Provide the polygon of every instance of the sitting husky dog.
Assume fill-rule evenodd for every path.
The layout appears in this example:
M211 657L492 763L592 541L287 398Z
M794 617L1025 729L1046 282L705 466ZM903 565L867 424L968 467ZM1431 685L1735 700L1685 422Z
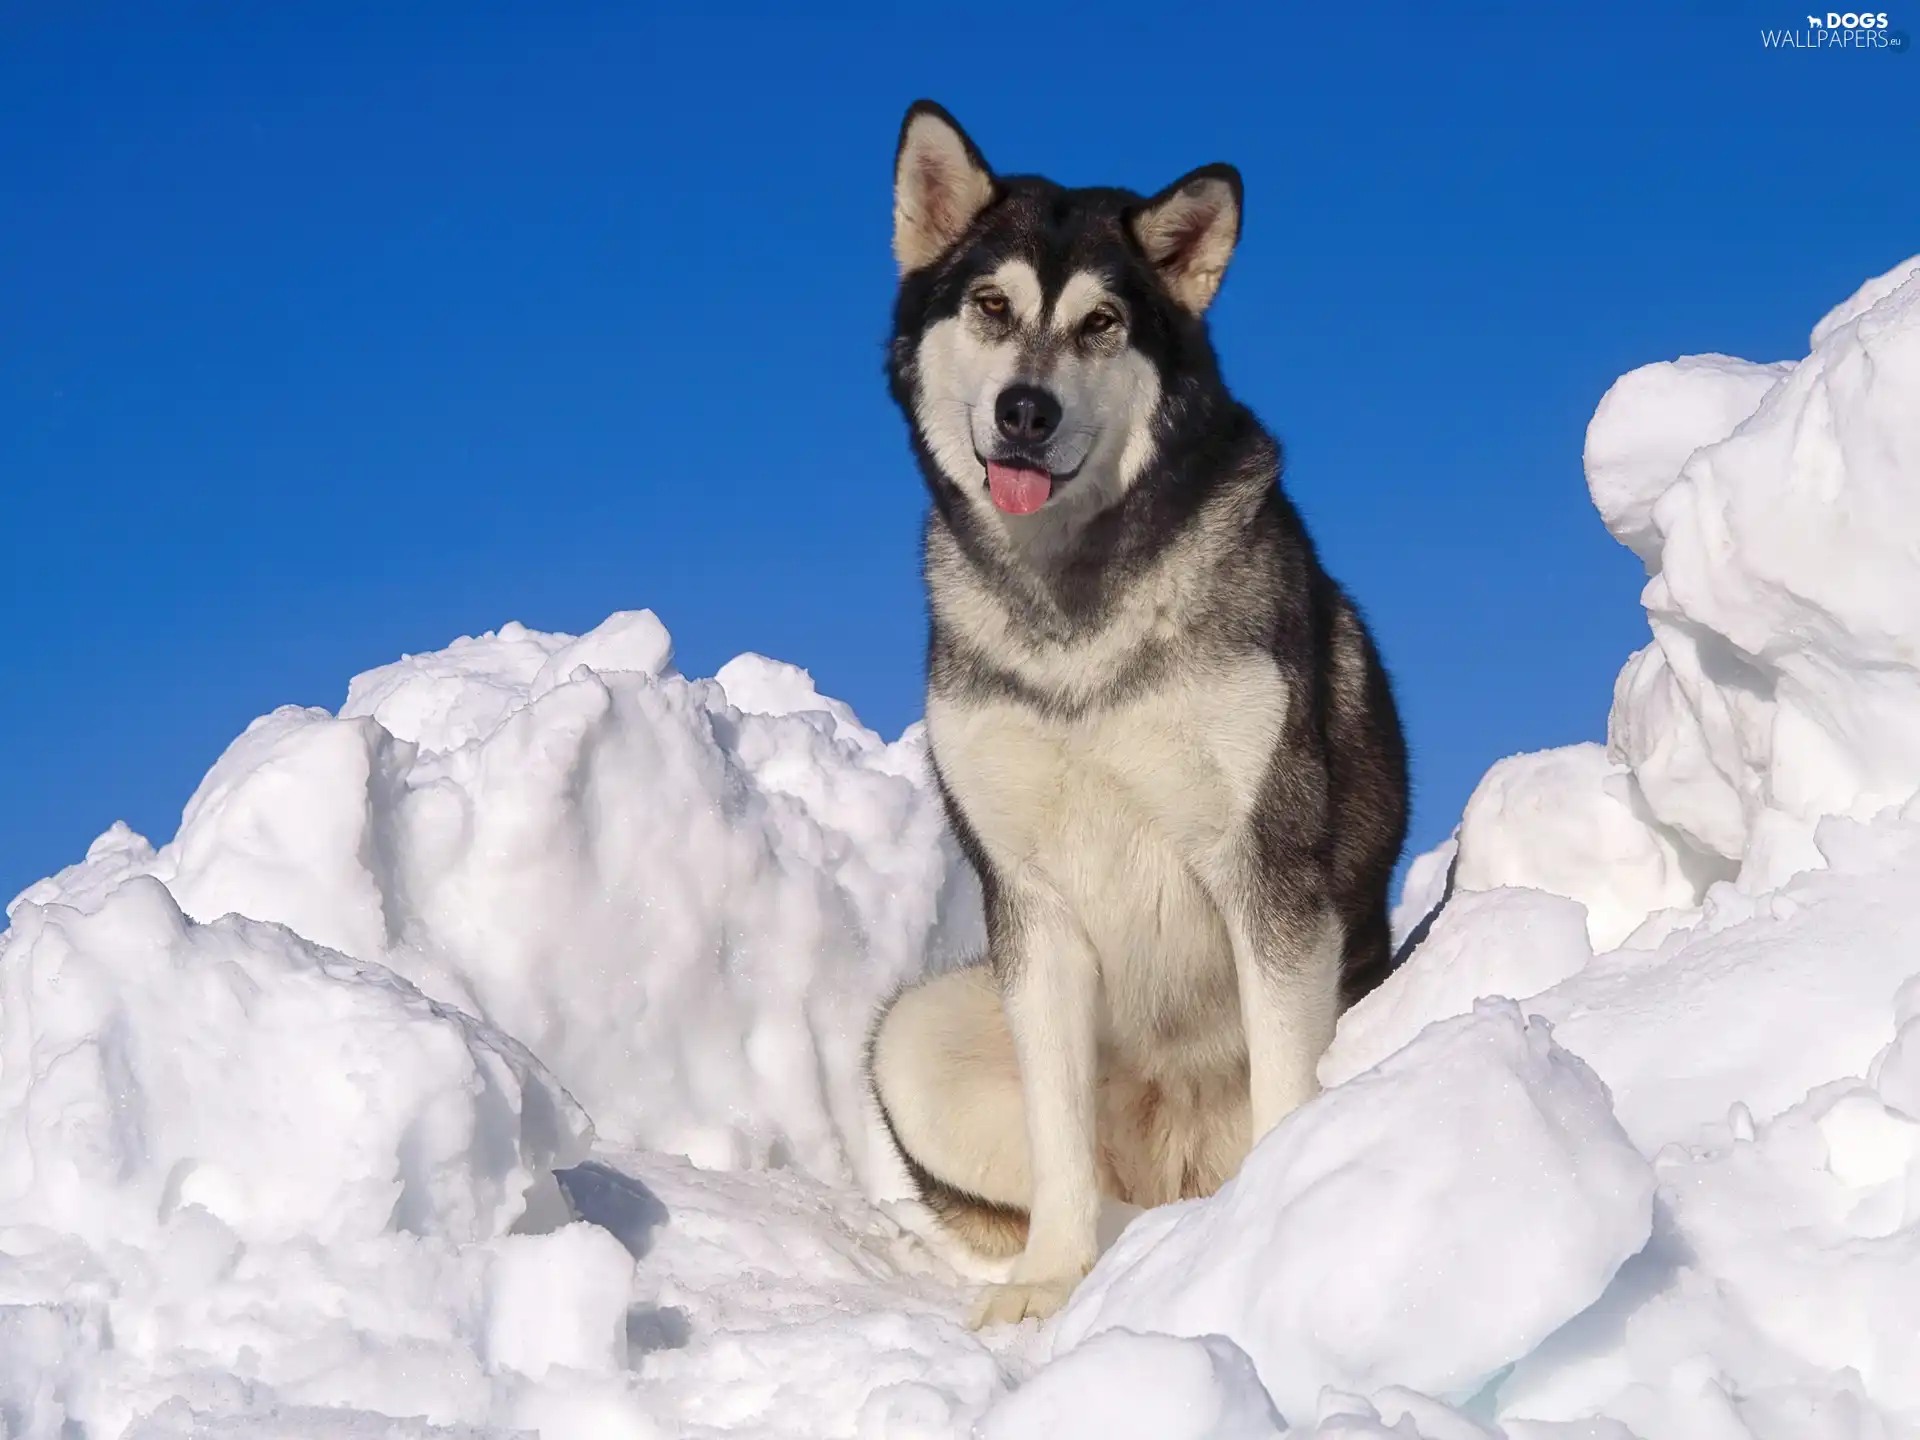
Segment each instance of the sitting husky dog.
M1386 675L1358 613L1325 571L1279 481L1280 447L1222 384L1204 320L1239 234L1241 182L1228 165L1199 168L1154 196L996 175L946 111L921 101L906 115L895 163L894 251L901 271L889 375L933 499L924 548L932 620L926 717L932 760L952 826L982 883L989 945L985 963L936 976L898 996L875 1028L870 1059L873 1093L920 1195L952 1233L986 1256L1018 1256L1010 1283L987 1292L974 1323L1014 1321L1055 1311L1093 1262L1102 1192L1143 1207L1212 1193L1275 1123L1316 1093L1315 1069L1340 1012L1384 977L1390 962L1386 890L1405 833L1405 749Z

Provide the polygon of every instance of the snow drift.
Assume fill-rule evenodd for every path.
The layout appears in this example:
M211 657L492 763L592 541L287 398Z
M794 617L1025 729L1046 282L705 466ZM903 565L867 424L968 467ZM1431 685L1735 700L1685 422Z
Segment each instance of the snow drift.
M646 1409L598 1384L627 1372L633 1259L604 1229L572 1230L552 1172L586 1158L589 1140L689 1156L710 1169L773 1165L883 1193L893 1178L874 1149L859 1067L870 1015L887 990L945 953L978 945L978 900L923 775L918 731L887 746L791 666L743 655L710 681L679 677L660 622L639 611L576 639L513 627L356 677L340 714L287 707L259 720L230 746L189 801L177 836L160 850L118 825L76 865L14 901L0 966L0 1341L0 1414L23 1433L117 1433L148 1412L193 1427L298 1403L463 1424L580 1423L581 1405L635 1434Z
M339 714L288 708L260 719L223 754L160 849L121 826L13 903L0 945L0 1429L18 1436L472 1436L1245 1437L1654 1440L1920 1435L1920 600L1920 260L1876 279L1822 321L1797 364L1696 356L1626 375L1602 401L1587 438L1588 480L1603 521L1646 563L1650 643L1620 672L1606 741L1504 760L1486 776L1450 845L1414 863L1395 927L1404 933L1432 905L1457 848L1459 890L1407 967L1347 1016L1321 1070L1328 1092L1270 1134L1221 1195L1138 1217L1053 1326L976 1337L961 1326L968 1286L900 1193L858 1081L868 1019L891 986L980 945L979 897L944 828L916 729L887 744L792 667L745 655L707 681L682 676L651 613L620 614L581 638L510 627L356 677Z
M191 925L159 883L142 876L119 885L94 913L29 906L9 932L0 995L7 1063L0 1075L0 1187L10 1221L64 1231L94 1244L150 1244L174 1212L196 1206L242 1239L267 1243L306 1238L325 1244L401 1231L471 1242L504 1233L539 1176L585 1157L589 1127L578 1107L516 1041L428 1000L391 973L318 948L285 929L230 916L210 925Z
M1589 428L1586 455L1590 488L1608 528L1648 566L1643 596L1653 640L1620 671L1608 724L1609 771L1585 782L1546 774L1514 783L1506 761L1471 802L1461 835L1462 881L1486 875L1480 888L1580 875L1557 888L1585 901L1610 945L1625 937L1620 926L1667 908L1690 909L1715 880L1735 878L1756 894L1821 863L1812 835L1822 816L1869 817L1912 796L1920 777L1920 386L1920 258L1867 284L1815 326L1810 356L1795 365L1758 365L1714 355L1648 366L1621 378L1604 397ZM1632 841L1627 817L1638 816L1642 858L1624 867L1609 862ZM1568 764L1549 755L1519 761L1534 771Z
M1077 1292L1055 1326L1061 1347L1115 1327L1193 1335L1227 1334L1247 1351L1284 1415L1310 1414L1324 1386L1365 1393L1396 1383L1462 1402L1599 1297L1620 1266L1643 1247L1650 1233L1653 1174L1613 1118L1605 1089L1586 1066L1553 1043L1544 1024L1526 1022L1511 1002L1485 1002L1474 1015L1434 1025L1401 1051L1280 1126L1212 1200L1163 1207L1136 1221Z
M689 1155L713 1168L791 1161L826 1180L866 1175L869 1138L857 1075L868 1022L878 998L943 951L977 944L977 902L922 773L919 731L887 746L793 667L745 655L708 681L674 674L667 632L650 612L617 615L584 638L538 634L516 625L356 677L340 714L288 707L256 721L221 757L187 805L178 836L157 853L124 828L102 837L84 865L26 891L24 901L87 905L135 873L157 876L196 921L243 913L403 976L435 999L487 1020L533 1049L591 1114L604 1140Z

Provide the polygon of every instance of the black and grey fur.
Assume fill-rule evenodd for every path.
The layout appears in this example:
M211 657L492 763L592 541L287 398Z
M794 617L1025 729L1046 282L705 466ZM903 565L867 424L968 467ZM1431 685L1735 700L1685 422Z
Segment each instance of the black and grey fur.
M907 114L896 159L895 251L902 268L889 372L933 500L924 551L932 614L927 715L931 752L950 820L982 882L990 943L985 962L904 991L874 1030L873 1093L920 1192L956 1235L985 1253L1020 1257L977 1314L981 1323L1050 1313L1092 1264L1101 1193L1144 1206L1211 1192L1236 1169L1252 1142L1316 1091L1315 1068L1341 1011L1383 978L1390 961L1386 891L1405 834L1405 750L1386 675L1358 613L1325 571L1279 481L1280 447L1222 383L1204 319L1238 235L1242 185L1230 166L1208 165L1153 196L994 175L950 115L923 101ZM991 490L988 463L1025 480L1026 490Z

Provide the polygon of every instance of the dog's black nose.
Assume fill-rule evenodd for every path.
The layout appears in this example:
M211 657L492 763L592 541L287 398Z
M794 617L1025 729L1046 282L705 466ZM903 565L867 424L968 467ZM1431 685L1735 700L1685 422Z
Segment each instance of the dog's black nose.
M1035 444L1048 440L1060 424L1062 410L1059 401L1046 391L1031 384L1016 384L1002 391L996 402L996 423L1003 436L1016 443Z

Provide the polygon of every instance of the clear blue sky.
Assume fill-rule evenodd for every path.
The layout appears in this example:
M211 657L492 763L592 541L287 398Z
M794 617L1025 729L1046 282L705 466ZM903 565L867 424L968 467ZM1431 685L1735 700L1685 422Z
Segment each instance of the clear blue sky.
M696 674L747 648L795 661L889 734L919 715L923 618L915 542L923 496L879 370L891 296L888 173L901 110L921 94L946 102L1001 168L1148 189L1215 158L1239 164L1249 187L1244 239L1214 317L1227 377L1290 446L1289 483L1333 567L1370 613L1396 677L1415 756L1417 846L1443 837L1483 767L1504 753L1601 735L1614 671L1643 637L1637 564L1605 535L1583 493L1583 425L1616 374L1688 351L1795 358L1821 310L1920 246L1920 57L1764 53L1759 28L1805 23L1799 4L1510 7L1163 5L685 8L563 4L99 4L0 0L0 619L0 893L71 861L116 817L164 841L198 777L251 717L285 701L337 706L353 672L511 620L577 632L618 608L654 607Z

